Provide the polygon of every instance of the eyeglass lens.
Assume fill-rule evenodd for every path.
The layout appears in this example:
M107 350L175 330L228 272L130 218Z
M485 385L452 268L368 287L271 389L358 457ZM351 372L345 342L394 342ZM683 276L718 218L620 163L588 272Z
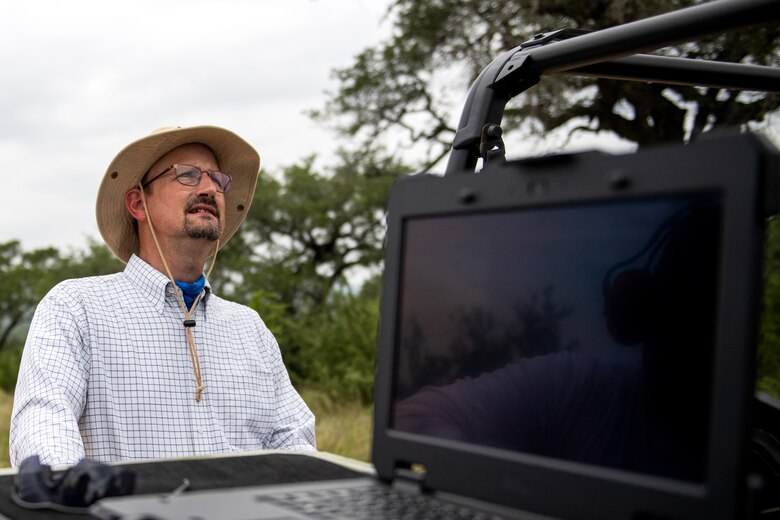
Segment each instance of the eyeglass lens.
M216 186L218 187L219 191L226 192L231 188L232 178L228 175L219 171L203 171L194 166L188 165L175 165L176 178L182 184L190 186L194 186L198 184L203 173L207 173Z

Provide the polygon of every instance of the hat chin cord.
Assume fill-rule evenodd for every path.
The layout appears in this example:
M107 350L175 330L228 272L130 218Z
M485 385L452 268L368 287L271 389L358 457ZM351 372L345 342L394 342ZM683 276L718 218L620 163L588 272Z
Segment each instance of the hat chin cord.
M197 348L192 330L196 323L192 318L203 293L202 291L197 297L188 311L180 290L177 288L164 254L157 238L145 197L143 186L139 183L138 185L149 228L154 242L168 276L174 289L175 294L182 310L184 317L183 321L186 339L189 347L189 351L196 383L196 394L195 398L196 402L200 402L202 393L204 389L202 378L199 358ZM204 278L208 279L214 266L219 246L219 239L217 239L212 261Z

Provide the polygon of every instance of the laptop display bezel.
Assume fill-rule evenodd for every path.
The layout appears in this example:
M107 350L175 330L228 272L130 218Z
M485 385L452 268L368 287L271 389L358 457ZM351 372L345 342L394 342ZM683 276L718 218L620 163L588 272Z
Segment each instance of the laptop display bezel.
M689 146L666 146L621 156L586 153L508 164L488 172L440 177L424 175L401 180L393 189L389 204L378 358L372 460L381 479L392 480L399 469L416 468L424 487L554 516L596 518L647 515L720 518L734 517L745 501L744 456L753 379L761 280L761 257L763 238L763 190L769 149L753 135L711 139ZM722 199L722 216L716 338L713 356L711 407L706 476L701 484L480 447L402 432L391 428L391 407L402 268L404 223L409 219L633 199L701 192L718 192Z

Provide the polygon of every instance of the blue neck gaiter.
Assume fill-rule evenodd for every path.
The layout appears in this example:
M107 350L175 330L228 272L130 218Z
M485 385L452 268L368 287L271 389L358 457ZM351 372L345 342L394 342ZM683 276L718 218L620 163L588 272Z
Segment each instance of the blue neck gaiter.
M183 299L188 310L191 309L193 303L196 297L200 294L204 287L205 283L205 277L203 273L199 279L192 283L187 283L176 280L175 283L183 292Z

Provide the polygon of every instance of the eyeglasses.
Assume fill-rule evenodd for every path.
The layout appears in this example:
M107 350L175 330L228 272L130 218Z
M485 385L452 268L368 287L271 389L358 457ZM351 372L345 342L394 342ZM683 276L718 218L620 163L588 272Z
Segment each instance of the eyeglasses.
M216 170L202 170L193 165L181 164L174 164L165 169L151 179L142 184L143 189L171 170L173 170L177 181L183 185L188 186L197 186L199 183L203 174L206 173L216 186L218 192L224 193L229 191L232 183L232 176Z

